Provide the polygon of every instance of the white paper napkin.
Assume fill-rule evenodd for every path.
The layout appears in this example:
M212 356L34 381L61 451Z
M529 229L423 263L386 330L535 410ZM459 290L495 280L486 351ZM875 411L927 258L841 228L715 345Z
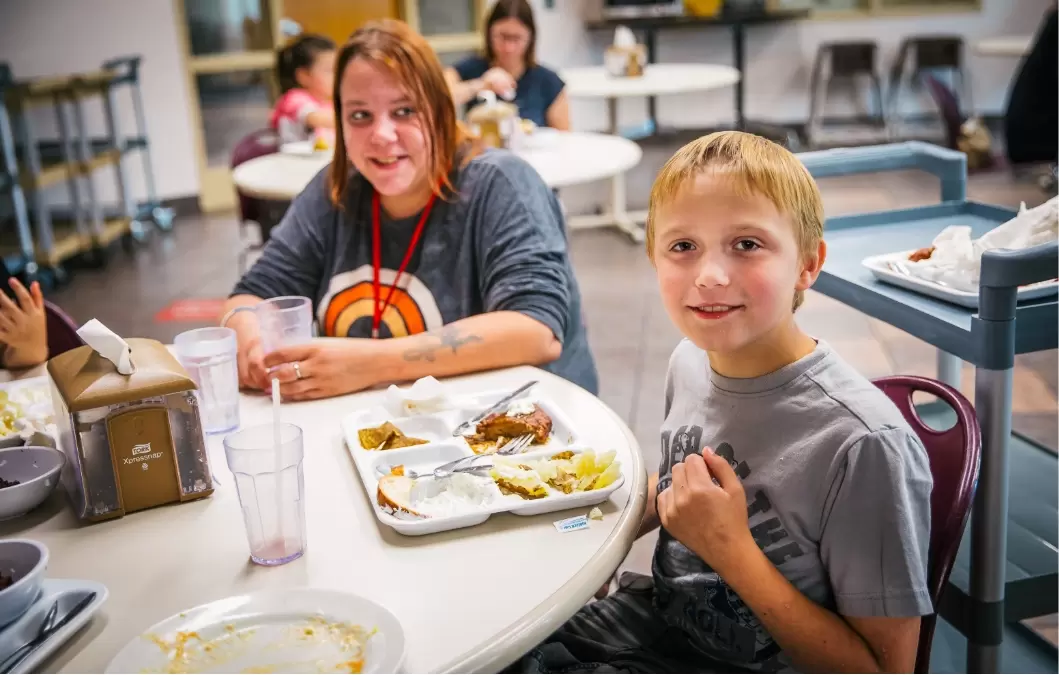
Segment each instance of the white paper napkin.
M387 391L385 406L390 414L401 416L408 416L422 414L432 414L451 407L452 403L443 385L431 375L418 380L406 389L402 389L392 384Z
M126 341L96 319L92 319L79 328L77 333L92 349L112 363L121 375L130 375L136 371L131 358L131 349Z

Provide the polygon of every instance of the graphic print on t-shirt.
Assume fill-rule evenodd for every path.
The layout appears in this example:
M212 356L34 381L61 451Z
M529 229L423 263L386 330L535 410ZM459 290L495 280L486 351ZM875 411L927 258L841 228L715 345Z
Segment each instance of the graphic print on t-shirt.
M331 337L371 337L374 305L373 270L371 265L363 265L355 270L335 275L330 281L328 291L319 305L318 318L322 334ZM399 286L394 290L389 305L383 313L380 324L380 338L386 338L413 335L442 327L443 322L433 294L415 275L405 272L401 277ZM384 268L380 271L380 302L384 302L390 294L396 275L396 270Z
M669 534L663 526L654 564L655 603L665 619L685 630L694 645L710 656L756 669L773 670L781 667L777 659L780 649L742 599L701 559ZM659 493L672 484L672 467L692 454L701 454L703 446L710 445L718 456L725 458L741 481L746 481L752 471L745 461L739 461L732 446L726 442L704 442L702 426L686 425L663 430L661 438L662 459L658 489ZM787 561L805 555L800 545L791 538L776 514L764 489L747 489L749 527L754 540L774 565L778 566Z

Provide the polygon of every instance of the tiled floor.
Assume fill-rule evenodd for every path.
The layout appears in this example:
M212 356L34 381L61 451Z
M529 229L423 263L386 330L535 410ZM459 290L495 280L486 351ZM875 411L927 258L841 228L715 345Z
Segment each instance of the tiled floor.
M641 445L648 467L658 463L658 429L662 419L662 392L668 356L681 336L670 324L658 300L653 271L641 248L612 230L574 232L571 236L572 255L584 298L590 341L601 372L601 397L630 425ZM77 270L72 284L50 296L80 322L96 317L122 335L150 337L169 342L178 333L196 325L185 323L154 323L154 315L176 299L225 297L237 278L238 231L233 215L183 218L170 235L155 235L149 244L130 255L119 251L105 270ZM869 378L898 373L934 375L935 351L919 340L811 291L797 318L806 331L824 339ZM829 179L821 183L828 215L902 207L936 202L938 182L917 172ZM1015 375L1014 428L1053 450L1059 445L1057 425L1057 351L1019 357ZM1016 181L1004 172L973 177L968 188L971 199L1016 207L1022 199L1031 207L1045 198L1034 185ZM646 194L643 183L652 177L668 153L652 152L637 170L637 185L630 185L631 207ZM653 542L647 537L636 545L625 566L645 570ZM973 399L973 369L966 367L962 390ZM961 638L949 628L944 639L958 652ZM959 672L959 658L947 654L944 670ZM586 193L563 197L567 205L585 203ZM1039 669L1034 662L1021 662L1016 672ZM1043 620L1054 627L1055 616Z

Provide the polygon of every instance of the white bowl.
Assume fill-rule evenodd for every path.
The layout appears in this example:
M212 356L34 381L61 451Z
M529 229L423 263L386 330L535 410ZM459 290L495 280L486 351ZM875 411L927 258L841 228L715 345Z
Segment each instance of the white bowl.
M49 559L48 549L39 542L26 539L0 540L0 572L13 577L15 583L0 592L0 626L6 626L23 615L38 598Z
M0 489L0 520L8 519L23 515L40 505L50 494L59 481L61 471L66 459L64 454L57 449L43 446L24 446L22 447L0 449L0 479L20 481L17 485Z

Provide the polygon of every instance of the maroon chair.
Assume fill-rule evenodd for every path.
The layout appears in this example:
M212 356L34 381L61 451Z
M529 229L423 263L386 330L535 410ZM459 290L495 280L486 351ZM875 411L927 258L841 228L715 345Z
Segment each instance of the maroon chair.
M46 319L48 354L49 359L85 344L77 333L77 325L61 308L45 299L44 304Z
M230 165L232 169L249 160L278 152L281 144L278 133L272 129L260 129L249 134L239 141L233 151ZM261 246L267 241L271 223L267 201L247 195L236 188L239 206L240 232L244 232L247 223L257 223L261 230ZM239 253L239 270L241 274L244 270L245 258L251 247L241 249Z
M873 381L894 403L921 440L927 452L933 479L933 489L931 497L931 529L928 559L928 588L936 613L922 619L915 668L916 673L929 673L929 662L939 603L959 548L970 511L978 475L981 445L980 428L973 407L961 393L947 385L932 379L916 376L891 376ZM926 425L915 410L912 395L917 392L922 392L936 397L954 410L957 418L956 425L945 431L938 431Z

